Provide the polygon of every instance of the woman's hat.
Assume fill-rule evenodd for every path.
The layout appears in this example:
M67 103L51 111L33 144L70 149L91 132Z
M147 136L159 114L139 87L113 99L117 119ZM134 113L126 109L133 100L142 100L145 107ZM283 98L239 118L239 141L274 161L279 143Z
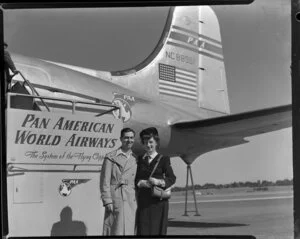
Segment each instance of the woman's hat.
M146 135L158 136L158 130L154 127L150 127L148 128L147 128L143 130L140 132L140 136L141 138L145 136Z

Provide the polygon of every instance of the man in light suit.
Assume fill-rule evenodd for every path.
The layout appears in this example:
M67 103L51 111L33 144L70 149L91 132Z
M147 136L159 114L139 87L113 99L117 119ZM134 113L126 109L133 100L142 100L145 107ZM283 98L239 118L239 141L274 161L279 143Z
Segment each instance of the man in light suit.
M100 187L101 197L105 210L103 230L103 236L114 235L135 235L135 221L137 204L136 204L135 179L136 171L137 167L136 158L131 149L134 142L135 132L129 128L122 129L120 139L122 144L120 148L109 153L105 156L101 171L100 182Z

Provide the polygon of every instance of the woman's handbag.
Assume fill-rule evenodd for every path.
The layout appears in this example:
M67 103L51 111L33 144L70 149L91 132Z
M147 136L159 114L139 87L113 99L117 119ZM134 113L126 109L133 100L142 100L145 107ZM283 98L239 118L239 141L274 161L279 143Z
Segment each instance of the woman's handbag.
M152 189L152 197L156 197L161 199L159 200L165 199L169 199L171 196L171 188L169 188L165 190L157 186L153 186Z
M171 196L171 188L173 187L170 187L166 189L165 190L157 186L152 186L151 191L152 197L159 198L161 199L159 200L165 199L169 199ZM154 168L149 177L150 178L152 176L156 169L159 163L159 162L162 157L162 155L160 155L156 164Z

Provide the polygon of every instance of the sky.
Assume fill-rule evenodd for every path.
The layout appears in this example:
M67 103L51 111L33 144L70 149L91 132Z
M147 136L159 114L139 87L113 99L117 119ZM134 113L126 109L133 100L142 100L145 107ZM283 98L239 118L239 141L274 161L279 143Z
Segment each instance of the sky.
M143 61L154 49L160 37L167 17L168 7L145 8L75 9L66 9L4 10L4 37L9 46L10 51L28 56L105 71L114 71L128 69ZM219 19L222 40L231 113L237 113L282 105L291 104L291 77L290 73L291 57L291 41L290 2L285 0L272 0L272 5L267 4L269 0L256 0L251 5L231 6L212 6ZM195 184L216 183L229 183L234 181L279 180L293 178L292 153L292 130L289 128L278 131L247 138L251 142L242 145L210 152L201 156L193 163L192 167ZM186 178L185 163L178 158L173 158L172 163L177 179L177 186L184 186Z

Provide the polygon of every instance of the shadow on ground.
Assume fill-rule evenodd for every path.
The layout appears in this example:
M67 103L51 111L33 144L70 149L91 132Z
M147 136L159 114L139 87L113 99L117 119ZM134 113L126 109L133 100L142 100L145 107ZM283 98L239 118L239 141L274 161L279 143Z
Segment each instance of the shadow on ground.
M169 220L168 223L168 227L178 227L195 228L211 228L228 227L235 227L248 226L248 224L227 223L210 223L200 222L182 221L175 221Z

